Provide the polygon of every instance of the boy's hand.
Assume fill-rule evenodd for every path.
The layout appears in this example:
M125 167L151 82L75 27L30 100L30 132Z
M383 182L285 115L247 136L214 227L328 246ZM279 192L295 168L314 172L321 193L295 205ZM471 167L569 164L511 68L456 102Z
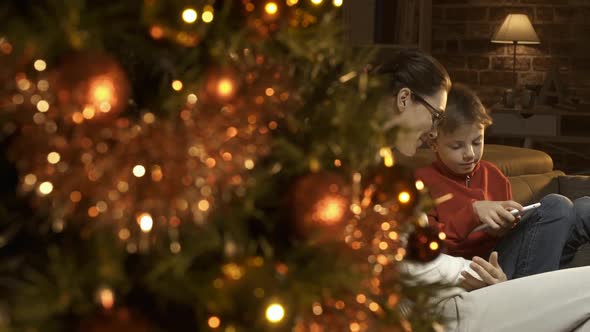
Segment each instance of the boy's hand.
M466 271L464 271L460 274L465 278L461 283L462 287L469 291L485 287L489 285L495 284L508 280L498 262L498 253L494 251L490 254L489 262L479 257L474 257L470 266L481 278L483 280L480 280L474 277Z
M473 203L473 208L475 213L483 224L487 224L494 230L498 230L502 228L511 229L517 220L517 218L511 214L508 210L516 209L520 211L522 210L522 205L514 201L511 200L507 201L477 201Z

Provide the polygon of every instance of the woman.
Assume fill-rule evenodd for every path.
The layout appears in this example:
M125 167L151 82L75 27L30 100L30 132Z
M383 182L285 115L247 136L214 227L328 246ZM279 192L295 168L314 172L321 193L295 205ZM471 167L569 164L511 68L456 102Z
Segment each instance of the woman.
M422 144L427 136L436 137L436 125L443 118L447 100L447 95L451 87L451 80L445 68L436 60L430 56L417 51L402 51L388 64L378 68L379 72L386 75L393 96L385 100L385 108L392 111L393 116L384 126L386 130L395 127L400 128L397 132L396 147L403 155L413 155L418 147Z
M406 262L401 268L413 276L416 281L427 283L446 282L456 286L441 294L440 309L448 320L445 331L590 331L590 288L587 283L590 278L590 267L579 268L550 272L508 281L498 262L498 257L495 251L487 261L477 256L471 261L442 254L432 262L424 264ZM448 92L452 84L444 67L433 58L416 51L400 53L392 63L380 69L389 76L393 97L388 103L395 113L394 118L387 124L386 129L395 126L406 129L398 131L396 147L403 155L412 156L427 134L435 138L437 124L444 114Z

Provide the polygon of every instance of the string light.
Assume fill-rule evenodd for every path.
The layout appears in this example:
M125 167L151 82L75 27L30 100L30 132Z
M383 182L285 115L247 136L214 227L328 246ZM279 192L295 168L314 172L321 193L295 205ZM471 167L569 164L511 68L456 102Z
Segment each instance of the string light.
M211 328L215 329L219 327L221 323L220 319L216 316L210 316L208 320L208 326Z
M146 171L145 167L142 165L136 165L135 167L134 165L132 172L134 176L138 177L142 177L145 175Z
M155 25L150 28L150 33L151 37L157 40L157 39L161 39L164 35L164 31L163 30L160 26L156 25Z
M225 98L229 97L233 94L234 90L234 83L228 78L223 78L221 79L220 79L217 85L217 92L220 96Z
M270 15L274 15L277 14L278 10L278 7L276 3L271 1L271 2L266 3L265 7L264 8L266 13Z
M335 7L339 7L342 6L343 2L343 0L333 0L333 4Z
M102 110L110 110L110 105L114 105L116 101L114 97L115 95L115 86L112 80L108 77L100 77L91 81L90 86L90 99L93 104L98 107Z
M434 251L438 250L439 246L440 245L436 242L433 241L429 244L429 248Z
M282 305L278 303L272 303L272 304L268 306L265 313L266 317L267 320L272 323L279 323L284 317L285 313L284 309Z
M171 85L173 89L173 90L178 91L182 90L183 86L183 83L179 80L174 80Z
M195 22L196 21L198 17L197 13L194 9L190 8L186 8L182 13L182 17L183 21L190 24Z
M141 213L137 218L138 223L142 232L147 233L151 231L153 226L153 221L152 216L148 213Z
M422 182L424 181L418 180L415 183L415 185L416 189L420 191L424 189L425 187L424 183Z
M39 59L35 61L33 67L34 65L35 70L41 72L45 70L47 66L45 61L41 59Z
M398 196L398 201L403 204L405 204L409 202L411 198L411 196L408 192L404 191L402 191Z
M324 1L322 0L311 0L311 2L315 5L319 5Z
M52 164L56 164L60 161L60 157L59 153L55 152L50 152L47 157L48 162Z
M39 112L46 112L48 111L50 106L48 102L44 100L39 100L41 101L37 102L36 107Z
M115 301L115 295L112 289L105 287L104 288L100 288L97 292L97 297L100 304L104 309L109 310L113 308Z
M214 16L213 11L214 13L213 7L209 6L211 5L206 5L203 10L203 12L201 16L201 20L202 18L203 22L208 23L212 22L214 18Z
M40 194L45 195L46 195L50 194L53 190L53 185L51 182L47 181L44 182L40 184L38 189Z

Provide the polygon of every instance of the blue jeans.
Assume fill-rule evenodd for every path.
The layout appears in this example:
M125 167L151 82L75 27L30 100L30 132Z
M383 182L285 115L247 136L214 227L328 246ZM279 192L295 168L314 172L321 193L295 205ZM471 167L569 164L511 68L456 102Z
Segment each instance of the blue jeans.
M574 203L574 209L573 213L574 223L568 239L563 249L561 260L561 265L566 264L572 260L579 247L583 244L590 242L590 197L583 197L575 200Z
M502 238L495 249L499 255L499 262L508 279L512 279L559 269L563 248L568 238L573 225L573 202L566 197L556 194L549 194L542 199L540 207L525 214L512 231Z

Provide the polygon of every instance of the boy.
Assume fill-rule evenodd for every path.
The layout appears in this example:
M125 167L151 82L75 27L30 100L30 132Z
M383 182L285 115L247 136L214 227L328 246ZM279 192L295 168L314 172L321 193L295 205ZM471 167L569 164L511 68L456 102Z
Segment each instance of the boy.
M512 200L510 182L495 165L481 159L483 154L485 129L493 122L478 97L466 87L458 84L450 91L444 120L437 127L438 138L430 142L431 148L437 155L437 160L432 165L417 170L416 176L424 182L434 199L451 192L452 198L436 206L429 214L429 221L439 227L447 236L445 243L448 254L470 259L474 256L488 257L492 250L498 251L500 264L509 279L558 269L563 247L569 234L574 218L572 217L573 203L564 196L552 194L542 199L540 208L525 214L520 221L520 215L515 217L509 211L514 209L522 211L522 205ZM488 227L480 231L473 230L485 223Z

